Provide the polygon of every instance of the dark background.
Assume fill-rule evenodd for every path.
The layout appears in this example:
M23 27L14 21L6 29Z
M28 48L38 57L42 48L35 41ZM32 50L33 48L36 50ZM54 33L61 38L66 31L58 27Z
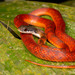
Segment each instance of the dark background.
M36 1L47 2L58 3L64 2L65 1L69 1L67 0L28 0L31 1Z
M46 2L53 3L65 5L73 7L75 7L75 0L0 0L0 2L4 2L13 1L11 2L16 1L33 1Z
M69 1L67 0L28 0L29 1L36 1L47 2L58 3L64 2L65 1ZM1 2L6 1L14 1L12 0L0 0ZM22 1L23 1L23 0L19 0ZM26 2L27 0L25 0Z

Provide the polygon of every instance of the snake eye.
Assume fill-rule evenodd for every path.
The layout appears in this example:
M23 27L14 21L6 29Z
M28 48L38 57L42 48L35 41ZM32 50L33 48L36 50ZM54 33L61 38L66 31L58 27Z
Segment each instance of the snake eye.
M24 31L27 31L27 28L25 28Z
M24 31L27 31L27 28L25 28Z

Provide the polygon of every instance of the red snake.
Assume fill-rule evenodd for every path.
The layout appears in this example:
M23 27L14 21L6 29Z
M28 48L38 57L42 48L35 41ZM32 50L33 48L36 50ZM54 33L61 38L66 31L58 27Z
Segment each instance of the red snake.
M23 25L28 25L30 24L36 26L45 28L46 38L47 36L48 41L57 47L58 48L49 47L43 44L41 45L36 43L33 38L32 34L26 34L20 33L21 38L23 42L27 48L32 54L41 59L47 60L50 61L64 62L75 61L75 39L74 39L65 33L65 23L59 11L55 9L51 8L42 8L35 10L28 14L21 14L16 16L14 20L15 26L18 28ZM27 60L25 61L27 61L37 65L49 67L56 68L75 68L75 65L66 66L62 66L46 65L40 64ZM52 22L51 20L39 17L40 16L42 15L46 15L51 16L51 17L53 20Z

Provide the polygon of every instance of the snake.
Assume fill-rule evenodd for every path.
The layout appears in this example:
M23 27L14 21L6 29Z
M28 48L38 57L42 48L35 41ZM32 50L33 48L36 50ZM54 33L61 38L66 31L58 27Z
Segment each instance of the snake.
M62 17L62 16L59 11L53 8L40 8L38 9L37 9L28 14L21 14L17 15L14 19L14 23L16 27L17 27L20 32L20 35L23 42L26 47L32 54L41 59L49 61L60 62L74 62L75 60L75 39L70 36L67 33L66 35L65 28L65 23ZM46 65L33 62L29 60L25 60L27 61L34 64L47 67L56 68L75 68L75 65L62 65L60 66L56 65L58 66L52 65ZM47 40L52 44L56 47L50 47L46 45L45 44L46 40ZM45 18L39 17L43 15L47 15L51 17L53 19L51 20ZM32 34L40 38L38 41L38 43L36 43L32 35ZM45 32L44 32L41 30L34 27L32 26L37 26L45 29Z

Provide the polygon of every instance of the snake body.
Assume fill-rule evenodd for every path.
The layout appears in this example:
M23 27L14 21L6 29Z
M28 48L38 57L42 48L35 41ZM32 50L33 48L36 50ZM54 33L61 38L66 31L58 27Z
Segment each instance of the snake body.
M67 61L65 62L71 61L75 61L75 39L74 39L65 33L65 23L60 13L60 12L55 9L51 8L42 8L35 10L28 14L21 14L16 16L14 20L15 26L18 28L23 25L28 25L30 24L36 26L45 28L45 30L46 36L49 42L50 42L58 48L49 47L43 44L41 45L37 44L34 40L32 34L26 34L20 33L21 37L22 40L25 45L30 52L37 57L45 60L53 61L62 62ZM56 66L46 65L47 67L62 68L75 68L75 65L71 66ZM51 20L39 17L40 16L42 15L47 15L52 17L53 21L51 21ZM32 62L30 61L28 61L35 64L37 63ZM38 65L39 65L41 64L36 64Z

